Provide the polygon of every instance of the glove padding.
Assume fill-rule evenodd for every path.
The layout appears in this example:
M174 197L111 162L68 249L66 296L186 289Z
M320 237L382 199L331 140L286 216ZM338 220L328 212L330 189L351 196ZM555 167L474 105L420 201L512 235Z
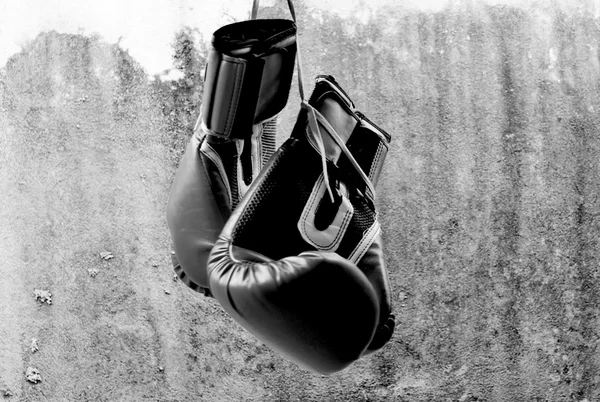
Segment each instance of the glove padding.
M346 151L326 134L321 136L322 144L316 143L314 125L309 129L310 106L301 111L291 136L273 156L227 222L209 258L209 281L214 296L234 319L266 344L300 366L318 373L327 374L341 370L362 356L383 346L391 337L394 325L391 309L389 285L381 248L380 229L374 202L373 183L377 181L388 147L390 137L354 109L354 105L331 77L319 77L309 104L318 111L320 131L335 131L343 141ZM326 156L326 169L323 169L322 153Z
M295 36L296 28L292 21L272 19L246 21L225 26L215 32L206 69L201 112L195 131L181 160L172 186L167 208L167 218L175 254L172 258L175 271L182 281L192 288L209 296L210 291L206 268L209 254L229 215L275 150L276 116L286 104L291 83L296 50Z

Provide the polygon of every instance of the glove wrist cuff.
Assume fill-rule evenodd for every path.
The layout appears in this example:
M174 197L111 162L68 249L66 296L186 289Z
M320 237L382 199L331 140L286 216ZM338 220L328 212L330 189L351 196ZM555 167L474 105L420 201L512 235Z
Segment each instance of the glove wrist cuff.
M290 89L296 52L296 26L291 20L275 19L246 21L225 26L215 32L206 68L199 127L204 133L226 138L245 139L252 135L252 125L266 121L278 114L286 105Z

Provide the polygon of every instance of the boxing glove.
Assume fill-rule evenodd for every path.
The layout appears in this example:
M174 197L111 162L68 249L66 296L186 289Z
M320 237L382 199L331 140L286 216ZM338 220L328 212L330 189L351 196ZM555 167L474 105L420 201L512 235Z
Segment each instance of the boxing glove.
M296 24L290 20L272 19L245 21L224 26L214 33L206 67L201 110L193 135L181 160L172 185L167 206L167 219L174 251L172 258L175 271L182 281L192 288L210 297L210 290L206 269L208 256L229 215L275 150L276 118L287 102L293 73L296 50Z
M388 148L390 136L357 111L347 95L331 76L319 76L309 102L304 102L291 136L275 153L228 220L210 255L208 268L210 285L214 296L233 318L265 344L300 366L317 373L328 374L341 370L362 356L380 348L391 338L394 327L388 278L382 251L381 238L374 196L374 186L380 173Z

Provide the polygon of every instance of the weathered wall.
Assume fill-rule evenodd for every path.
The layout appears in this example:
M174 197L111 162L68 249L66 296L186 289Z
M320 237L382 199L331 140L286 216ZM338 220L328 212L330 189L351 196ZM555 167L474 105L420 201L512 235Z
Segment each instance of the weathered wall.
M335 21L305 40L304 48L324 49L306 56L311 72L328 71L338 78L361 105L395 136L380 186L380 205L399 326L393 345L373 359L379 385L386 386L387 394L411 400L442 400L462 397L483 400L600 400L598 345L599 170L599 26L592 7L584 2L568 7L546 4L520 8L471 4L453 7L438 13L418 13L389 8L366 26Z
M465 1L438 12L419 12L397 7L382 9L366 24L297 6L306 78L323 72L334 75L363 111L392 134L393 143L378 189L398 332L384 350L331 377L312 376L281 359L242 330L213 303L171 280L164 206L185 130L177 126L165 88L147 81L137 65L117 48L77 36L47 34L9 62L0 82L0 390L10 389L14 400L288 401L600 401L598 240L599 218L599 27L592 2L547 2L524 6L492 6ZM295 92L281 123L282 141L298 110ZM37 306L32 295L35 288L51 290L54 305ZM33 385L24 380L27 366L39 367L43 382ZM39 352L30 353L30 338L39 338ZM110 261L101 260L98 253L107 250L116 256Z

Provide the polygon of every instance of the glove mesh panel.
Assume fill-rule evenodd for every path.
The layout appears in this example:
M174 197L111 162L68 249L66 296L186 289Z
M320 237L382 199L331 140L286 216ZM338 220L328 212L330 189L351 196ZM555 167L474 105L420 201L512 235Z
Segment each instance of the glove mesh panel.
M233 168L228 176L229 183L231 191L231 210L235 209L239 202L238 174L237 169ZM234 160L234 168L239 162L239 156L235 155L232 159Z
M264 124L263 131L261 139L262 143L262 163L261 168L265 166L268 161L274 153L276 149L276 139L277 123L276 119L274 119L269 121Z
M248 201L244 206L237 224L232 232L232 240L234 245L253 250L271 258L277 259L292 255L296 255L307 250L315 250L312 247L308 248L297 229L297 221L309 196L317 176L317 172L310 168L311 165L303 155L311 156L307 152L306 145L300 143L296 140L290 139L279 150L263 174L263 178Z
M376 215L374 211L370 209L369 205L363 197L354 197L350 200L354 208L354 214L343 239L338 249L336 252L343 257L348 258L356 246L362 239L368 229L375 223Z
M265 171L263 178L243 208L238 222L232 233L233 244L242 247L256 251L272 259L278 259L299 254L305 251L317 250L304 240L297 228L297 224L308 201L318 178L322 173L319 156L306 141L290 139L281 148ZM348 258L367 231L375 222L376 214L367 199L358 195L350 183L345 183L349 188L350 194L356 194L349 199L354 209L354 214L341 243L336 251L340 256ZM336 168L331 164L332 170Z

